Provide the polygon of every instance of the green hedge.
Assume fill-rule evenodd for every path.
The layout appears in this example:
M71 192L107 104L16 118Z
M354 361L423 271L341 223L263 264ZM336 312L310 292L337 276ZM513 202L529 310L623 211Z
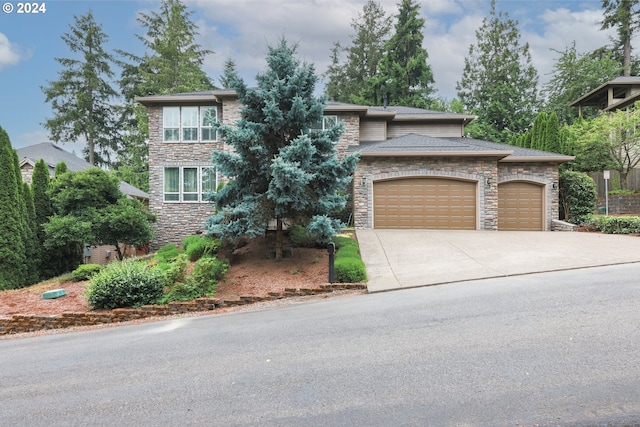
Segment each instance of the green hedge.
M603 233L610 234L640 234L640 217L636 216L592 216L588 219L587 223Z
M343 236L336 236L333 241L336 245L337 250L334 263L336 279L338 283L357 283L366 281L366 269L361 257L358 243L355 239Z

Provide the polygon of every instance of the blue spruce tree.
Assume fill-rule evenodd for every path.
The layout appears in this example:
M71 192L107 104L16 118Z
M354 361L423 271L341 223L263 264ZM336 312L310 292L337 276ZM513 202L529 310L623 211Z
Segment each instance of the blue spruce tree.
M245 236L251 238L264 235L271 220L276 219L275 259L282 259L283 223L304 225L310 233L320 240L327 240L339 231L342 223L329 215L343 209L348 196L344 193L350 183L358 158L358 154L351 154L340 159L335 146L344 130L344 125L339 122L324 130L311 130L314 124L323 121L324 99L314 97L314 90L317 79L313 65L302 63L295 57L296 47L282 40L276 47L270 47L267 56L267 71L257 76L258 89L248 88L233 70L227 70L229 86L238 93L238 101L244 105L236 128L226 125L218 127L222 140L233 148L233 152L217 151L213 153L213 162L219 172L229 178L229 183L213 196L217 213L208 220L208 232L227 240Z

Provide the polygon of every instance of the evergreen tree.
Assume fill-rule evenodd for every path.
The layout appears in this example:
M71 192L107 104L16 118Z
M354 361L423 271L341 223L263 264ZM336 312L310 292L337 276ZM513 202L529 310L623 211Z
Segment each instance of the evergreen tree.
M237 69L235 61L230 58L225 61L223 74L220 78L220 83L223 88L227 88L231 87L231 82L235 75L237 75Z
M333 101L352 103L357 101L368 80L377 75L379 63L384 55L385 43L389 38L392 27L392 20L378 3L373 0L368 0L357 19L352 20L351 26L355 33L351 38L351 44L344 49L337 41L332 50L332 64L328 69L325 75L328 80L326 91L328 98ZM346 54L346 62L341 64L341 57Z
M147 49L141 57L121 50L116 51L126 59L118 64L123 68L119 85L127 103L121 110L121 126L124 130L122 137L122 149L118 152L117 171L120 178L148 192L148 118L146 108L135 102L135 97L164 94L211 90L216 88L202 69L205 57L214 52L202 48L194 39L198 34L196 25L191 19L192 13L181 0L161 0L159 11L140 14L137 21L145 29L145 34L137 36Z
M68 171L68 168L65 162L60 162L56 164L54 172L54 177L56 178L60 176Z
M20 287L24 285L24 266L26 262L25 244L22 237L25 219L20 208L20 193L17 182L14 158L15 152L12 148L8 134L0 126L0 210L1 214L0 229L0 289L11 289Z
M48 192L49 185L51 180L49 174L47 166L42 158L36 163L32 177L32 188L34 200L36 231L36 235L39 246L43 247L46 237L44 229L44 225L48 223L49 219L53 214L53 207ZM55 276L65 271L61 271L57 268L59 252L54 251L42 251L41 255L39 272L41 277L45 279Z
M640 26L640 0L602 0L604 12L604 18L602 22L602 29L617 27L618 36L619 38L617 48L621 48L623 60L623 76L631 76L631 49L632 51L631 41L636 31Z
M432 102L431 96L434 92L433 86L434 81L432 69L427 63L428 53L422 46L423 38L422 32L425 22L420 16L420 5L412 0L402 0L399 9L395 26L395 32L385 44L384 54L379 64L378 74L367 81L365 89L358 101L366 105L382 105L385 101L392 105L400 105L421 108L428 108Z
M208 220L208 232L228 240L242 236L255 237L264 234L270 221L276 219L275 259L282 259L283 222L307 225L307 230L320 239L328 239L339 230L340 222L328 216L344 208L347 197L340 193L348 188L358 158L355 153L339 160L335 145L344 129L343 123L336 123L326 130L309 130L320 127L313 124L323 122L324 100L313 97L317 79L312 65L301 63L295 56L296 49L283 40L278 46L269 48L266 71L257 76L258 89L251 89L237 76L230 79L232 87L237 93L239 102L243 104L242 117L236 126L218 126L221 137L234 151L214 151L213 162L219 172L231 179L213 198L218 212Z
M551 78L545 85L543 91L547 98L545 110L549 112L555 112L560 122L564 124L570 124L578 118L578 109L574 107L568 107L571 103L590 91L611 80L620 74L622 67L612 56L611 52L605 49L600 49L584 54L577 53L575 41L562 52L556 51L560 56L555 63ZM583 117L595 117L598 112L596 107L583 107Z
M37 238L37 227L34 202L32 190L28 183L23 182L23 195L26 213L25 221L26 225L25 229L27 236L25 243L25 253L27 260L25 281L27 285L33 284L38 282L40 278L40 273L42 250Z
M531 63L531 57L528 44L521 45L517 21L511 20L506 13L496 11L495 0L492 0L490 16L484 19L481 28L476 31L477 45L471 45L465 63L462 79L457 84L458 96L467 110L474 114L478 115L477 124L478 133L473 136L500 142L508 142L513 134L519 134L527 130L532 124L540 104L537 87L538 73Z
M95 22L93 15L90 12L80 17L74 16L75 25L70 27L72 32L64 34L62 38L70 50L78 58L56 58L63 68L59 73L59 79L49 83L48 87L42 89L46 97L46 102L51 102L54 117L45 121L44 125L51 133L52 139L57 142L75 142L84 137L88 145L84 148L85 159L92 165L108 165L112 154L117 149L116 112L112 101L118 95L107 81L114 76L111 70L112 56L103 49L108 37L102 30L101 26Z

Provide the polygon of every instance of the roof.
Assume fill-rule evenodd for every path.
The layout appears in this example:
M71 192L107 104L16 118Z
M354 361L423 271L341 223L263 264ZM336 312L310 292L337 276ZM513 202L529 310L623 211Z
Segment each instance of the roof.
M524 148L463 137L431 137L412 133L407 135L382 141L368 142L361 142L359 146L354 146L349 149L358 152L364 157L423 156L427 157L440 156L454 156L497 157L503 162L564 162L571 161L575 157L537 150Z
M606 105L605 111L623 107L631 103L640 98L640 93L635 93L628 97L619 98L625 95L627 89L631 86L640 86L640 76L622 76L614 79L601 85L573 102L568 106L595 106ZM621 100L608 106L608 89L613 89L615 99Z
M325 113L340 112L354 112L364 117L392 120L396 121L409 120L414 121L431 120L461 121L465 125L477 117L472 115L438 111L400 106L366 106L332 101L328 101L325 106ZM196 103L200 102L204 103L221 102L223 98L236 97L237 95L235 91L231 89L224 89L210 91L155 95L136 98L136 101L146 106L152 105L163 104L168 105L180 103Z
M50 176L54 175L56 165L61 162L65 163L69 171L75 172L84 170L92 167L89 163L82 159L56 145L50 142L45 142L16 149L20 162L21 167L25 163L30 163L33 167L38 160L43 159L48 167ZM138 198L149 199L149 194L123 181L120 181L120 191L126 195Z

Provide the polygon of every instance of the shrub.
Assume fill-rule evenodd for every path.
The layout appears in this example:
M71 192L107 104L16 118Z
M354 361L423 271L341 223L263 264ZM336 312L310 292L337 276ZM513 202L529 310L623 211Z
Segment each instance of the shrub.
M103 270L92 277L86 295L90 306L94 309L110 309L126 307L136 307L157 302L162 296L166 281L164 273L159 268L149 267L143 263L130 260L108 264Z
M154 257L155 260L162 262L170 262L174 260L182 251L174 244L167 244L159 249Z
M366 269L361 257L358 243L355 239L343 236L335 236L334 241L337 249L334 266L337 281L341 283L354 283L366 281Z
M595 183L591 177L584 173L567 170L560 173L559 181L560 187L559 193L560 197L561 210L564 214L562 218L565 220L575 224L583 223L595 211L597 204L597 191Z
M194 262L201 258L202 256L207 255L215 256L220 248L221 244L220 240L209 237L193 235L192 236L188 236L183 240L182 247L187 254L190 261Z
M171 284L175 282L180 282L184 281L185 275L186 270L188 265L188 258L186 254L182 253L175 258L172 262L168 263L159 264L160 269L164 271L168 284Z
M608 234L636 234L640 233L640 217L636 216L591 216L587 222L602 232Z
M336 258L334 266L335 268L336 280L341 283L354 283L366 281L366 273L365 266L361 259L350 257L345 257L341 258Z
M102 265L96 264L82 264L71 273L71 279L76 282L90 279L91 277L102 270Z
M173 301L189 301L204 296L213 296L217 287L219 280L223 277L227 270L228 265L226 262L210 256L204 256L197 261L192 275L186 277L184 282L177 282L171 285L169 290L161 301L163 303L167 303Z
M305 247L312 248L322 246L321 242L318 242L316 238L309 233L305 227L298 225L292 225L287 230L289 238L291 244L297 247Z

